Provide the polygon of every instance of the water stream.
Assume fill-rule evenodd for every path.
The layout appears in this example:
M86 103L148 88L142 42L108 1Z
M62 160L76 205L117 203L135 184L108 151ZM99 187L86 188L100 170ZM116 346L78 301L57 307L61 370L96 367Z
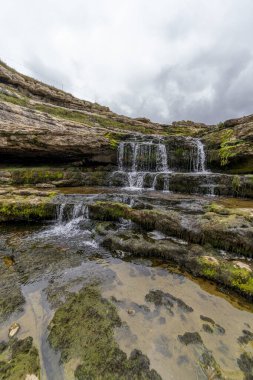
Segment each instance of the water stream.
M126 177L126 183L125 187L132 190L142 189L145 187L149 187L151 191L156 189L158 179L161 178L163 181L163 190L169 192L169 188L170 176L173 171L169 166L169 148L165 141L159 139L158 142L149 140L145 141L132 141L121 142L118 147L118 170L113 174L124 174ZM207 174L206 167L206 158L203 143L198 139L191 139L190 142L192 146L192 152L189 160L190 164L189 171L198 174ZM149 180L150 186L147 186L145 182L148 178Z
M227 378L233 380L243 380L244 376L238 365L238 359L244 348L238 341L244 330L252 331L252 305L221 293L212 285L206 281L194 279L182 273L170 264L160 260L142 259L126 259L114 256L110 250L101 245L101 237L98 232L108 225L89 219L89 205L96 200L111 199L124 201L132 206L139 201L144 202L143 194L131 192L132 195L124 194L115 194L113 190L111 194L89 195L65 195L59 205L55 222L41 227L27 226L11 226L1 227L1 235L5 244L1 254L6 250L11 250L21 289L26 301L24 310L13 314L7 320L0 324L0 340L7 340L8 327L12 321L18 322L21 327L18 337L32 336L40 354L42 380L74 379L74 371L79 362L78 357L63 364L59 364L59 354L54 352L47 341L48 333L47 327L58 305L58 300L90 283L99 283L103 297L114 302L123 325L115 330L115 337L121 349L129 355L133 349L140 349L149 359L152 366L164 380L199 379L211 379L212 374L205 373L198 362L203 349L209 350ZM165 206L161 206L161 198L147 192L145 201L169 209L180 209L190 213L200 212L204 200L184 196L171 198L169 194L163 194ZM174 306L158 305L147 301L147 295L158 290L171 295L172 299L180 300ZM203 345L183 345L178 337L186 332L198 332L203 340ZM120 234L129 229L136 235L141 233L133 225L126 224L123 220L110 226ZM147 237L156 241L169 239L167 236L152 230ZM174 243L180 245L188 243L180 239L174 239ZM253 352L253 347L250 342L247 346L247 352ZM203 316L214 322L210 323L203 321ZM12 296L11 290L8 294L10 301ZM6 271L6 282L10 273ZM69 315L73 320L76 315Z

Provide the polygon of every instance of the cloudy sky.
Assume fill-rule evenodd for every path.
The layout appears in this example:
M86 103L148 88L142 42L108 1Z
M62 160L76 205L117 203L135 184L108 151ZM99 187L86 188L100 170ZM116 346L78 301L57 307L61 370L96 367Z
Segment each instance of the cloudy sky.
M253 0L79 0L9 0L2 1L0 16L0 57L10 65L27 74L70 92L79 97L106 105L116 112L134 117L145 116L159 122L168 123L174 120L191 120L209 123L215 123L230 118L253 113Z

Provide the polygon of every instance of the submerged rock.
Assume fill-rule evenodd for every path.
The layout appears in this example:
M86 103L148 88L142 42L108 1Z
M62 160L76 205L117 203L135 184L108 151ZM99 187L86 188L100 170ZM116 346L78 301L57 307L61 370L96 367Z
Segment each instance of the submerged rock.
M240 357L237 361L239 367L244 374L245 376L245 380L252 380L253 378L253 357L251 353L243 352L240 356Z
M198 332L187 332L183 335L178 335L178 338L180 342L186 345L193 344L203 344L202 338Z
M251 267L247 264L243 262L239 261L235 261L234 264L235 267L237 268L244 269L250 272L252 272L252 271Z
M39 378L40 370L39 354L37 348L34 347L32 337L28 337L20 341L19 339L13 338L6 344L4 349L2 353L4 359L1 361L0 368L0 378L3 380L11 379L15 380L22 379L26 379L28 375L32 374L34 376L34 380Z
M9 329L8 336L11 338L15 336L18 332L20 330L20 326L19 324L15 322L15 323L12 324Z
M248 343L253 341L253 333L248 330L243 330L243 335L238 338L238 342L241 344L248 344Z
M101 378L109 380L117 379L142 378L156 380L162 379L157 372L149 369L150 364L149 359L138 350L133 350L129 358L119 347L114 337L114 329L121 326L121 321L117 313L115 306L105 299L101 297L99 290L93 286L86 286L79 293L70 295L66 302L56 312L49 326L49 342L53 348L60 351L61 355L61 362L67 362L73 358L78 358L80 363L75 371L75 377L80 380L85 378Z

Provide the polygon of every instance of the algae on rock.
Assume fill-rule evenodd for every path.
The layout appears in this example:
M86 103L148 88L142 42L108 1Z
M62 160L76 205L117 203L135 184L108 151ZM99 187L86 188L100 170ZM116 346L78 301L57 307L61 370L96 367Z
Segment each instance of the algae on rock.
M0 378L3 380L25 380L27 375L32 375L39 376L40 370L40 365L39 356L37 348L33 344L33 337L28 337L22 340L19 340L15 338L10 340L8 344L2 341L2 349L0 352Z
M162 378L153 370L149 370L149 359L138 350L134 350L129 357L120 349L114 337L114 329L121 326L121 321L117 313L115 306L102 297L97 287L91 285L83 288L78 294L72 294L69 298L56 312L49 326L49 342L54 349L61 351L61 362L67 362L73 358L78 359L80 363L75 370L75 377L80 380L83 379L105 379L110 380L117 379L152 379L157 380Z

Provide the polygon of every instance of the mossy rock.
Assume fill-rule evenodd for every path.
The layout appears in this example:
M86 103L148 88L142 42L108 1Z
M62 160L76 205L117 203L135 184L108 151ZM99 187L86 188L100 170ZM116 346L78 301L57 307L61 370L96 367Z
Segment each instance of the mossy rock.
M22 340L19 340L15 338L10 340L8 344L5 344L1 354L0 371L0 378L3 380L25 380L28 374L33 374L39 377L40 371L40 367L39 354L37 348L33 344L33 337L28 337Z
M61 351L61 362L67 362L74 358L80 362L75 371L75 377L78 379L106 379L110 380L127 379L162 379L154 370L149 369L150 364L148 358L139 351L134 350L129 357L120 349L114 337L114 329L121 326L121 321L117 313L115 306L101 296L100 292L96 286L87 286L81 290L78 294L72 294L66 302L57 310L49 327L49 344L56 350Z

